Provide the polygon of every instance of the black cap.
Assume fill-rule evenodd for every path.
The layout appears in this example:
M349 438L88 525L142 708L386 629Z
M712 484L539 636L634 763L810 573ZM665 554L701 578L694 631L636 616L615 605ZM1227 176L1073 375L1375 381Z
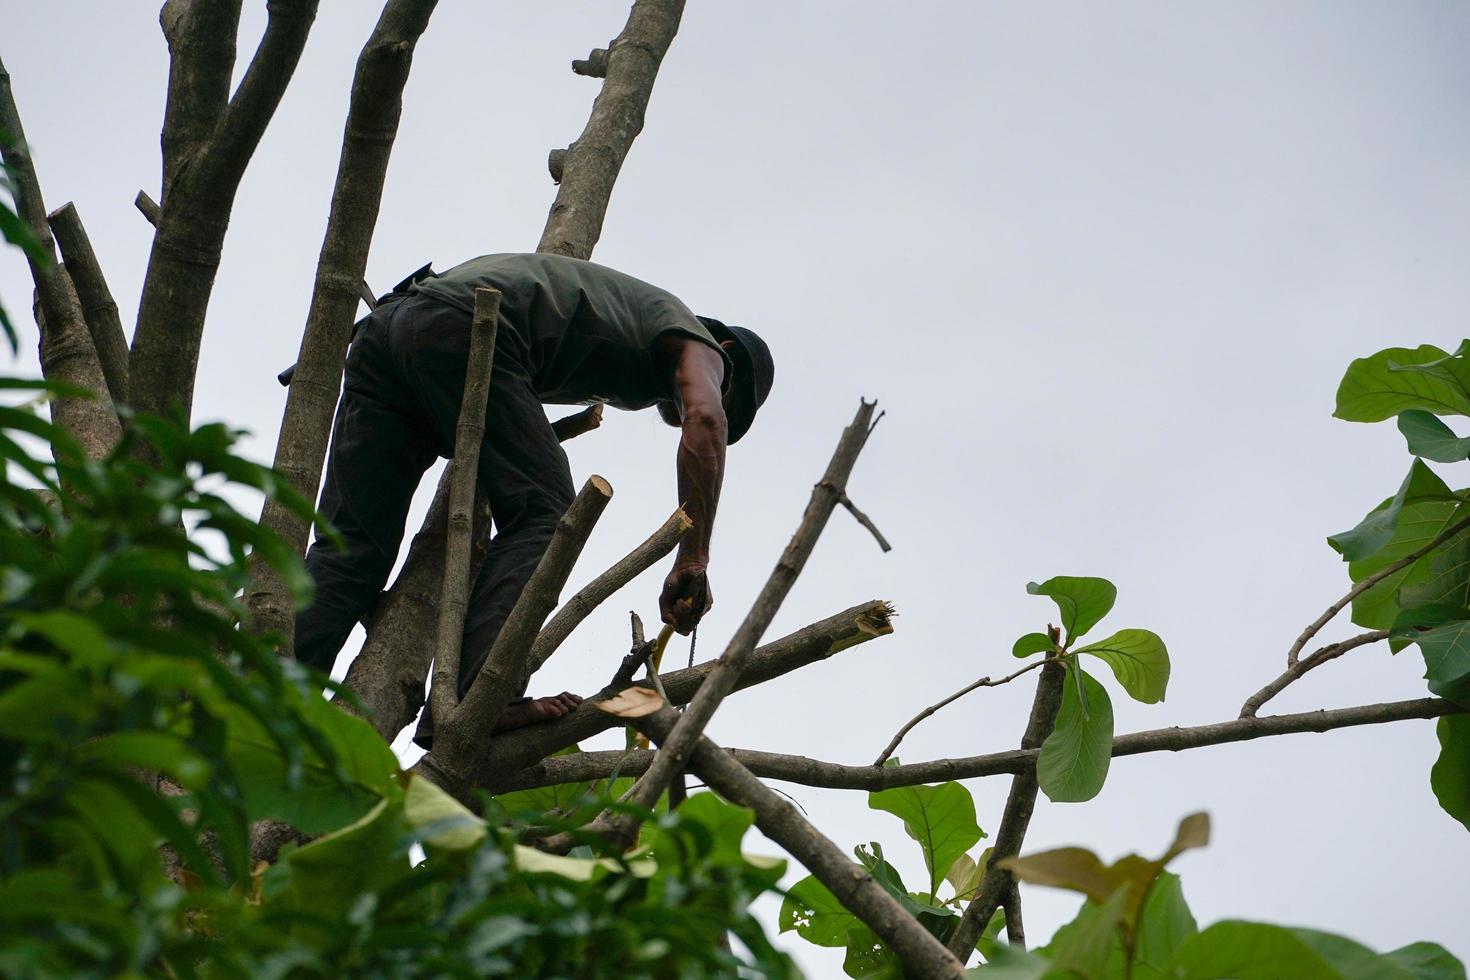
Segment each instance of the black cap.
M730 326L712 318L700 316L699 320L718 342L734 341L727 350L735 369L733 384L735 395L727 415L727 444L734 444L749 430L757 411L769 395L774 378L774 363L768 347L758 335L744 327Z

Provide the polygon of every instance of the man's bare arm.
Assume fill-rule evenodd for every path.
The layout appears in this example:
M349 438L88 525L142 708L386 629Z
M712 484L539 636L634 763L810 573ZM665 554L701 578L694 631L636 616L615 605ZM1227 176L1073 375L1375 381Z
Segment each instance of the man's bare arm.
M679 499L694 525L681 541L673 569L666 578L660 600L661 618L682 633L690 632L714 602L707 575L711 534L723 478L728 423L720 396L725 364L720 354L705 344L679 338L672 385L680 420L681 436L676 459Z

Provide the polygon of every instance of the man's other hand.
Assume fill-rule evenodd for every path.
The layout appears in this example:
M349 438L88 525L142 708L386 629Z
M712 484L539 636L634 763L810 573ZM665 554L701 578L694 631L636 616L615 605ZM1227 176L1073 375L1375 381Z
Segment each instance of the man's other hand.
M696 627L703 616L713 605L712 593L710 589L705 564L677 563L666 578L660 598L660 609L663 623L672 625L681 635L687 635Z

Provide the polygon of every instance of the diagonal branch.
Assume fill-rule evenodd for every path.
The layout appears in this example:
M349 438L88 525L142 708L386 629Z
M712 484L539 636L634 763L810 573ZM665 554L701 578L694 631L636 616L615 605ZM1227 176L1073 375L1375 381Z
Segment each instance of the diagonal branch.
M1289 668L1296 666L1300 653L1313 638L1340 612L1354 600L1380 582L1418 561L1451 539L1470 527L1470 517L1449 527L1423 547L1396 561L1359 581L1343 596L1331 605L1314 621L1303 630L1288 652L1287 663Z
M1013 779L993 845L991 857L975 898L969 903L948 943L951 952L965 962L970 956L980 935L1007 893L1018 895L1011 873L999 867L1001 859L1018 855L1033 814L1038 790L1038 781L1034 765L1015 775ZM1061 702L1067 670L1057 659L1044 662L1028 723L1021 744L1023 750L1037 750L1053 730Z
M496 289L476 288L466 375L457 427L450 489L443 585L437 620L433 682L431 688L431 711L435 717L448 719L458 704L461 650L470 585L472 538L480 449L484 438L486 409L492 373L501 294Z
M891 756L906 735L921 722L943 708L966 695L982 687L991 687L1004 685L1035 669L1039 668L1050 661L1045 659L1036 661L998 680L993 680L987 675L949 696L939 702L924 709L909 721L896 733L883 751L875 760L873 765L882 766Z
M115 406L127 405L128 399L128 348L117 304L113 298L92 245L73 203L69 202L46 217L80 301L84 319L95 348L111 399Z
M201 149L225 112L236 54L236 45L242 0L166 0L160 12L160 24L171 56L162 137L164 199L167 203L170 189L182 169Z
M1389 635L1388 631L1378 630L1363 633L1348 639L1324 646L1307 657L1293 661L1286 671L1249 698L1241 708L1240 718L1255 717L1262 706L1292 683L1308 672L1358 647L1387 639Z
M0 158L11 171L18 215L42 247L44 255L26 255L37 293L41 344L40 357L44 378L94 393L95 398L65 397L54 400L51 407L53 420L77 439L88 456L97 459L112 451L122 432L108 394L107 382L69 274L57 260L42 194L6 69L0 61Z
M810 823L791 803L768 788L719 746L701 735L692 746L689 758L691 767L710 786L730 801L754 810L758 828L802 863L846 908L867 924L902 961L907 975L929 978L960 977L964 972L963 965L927 929L901 907L866 870L852 862L841 849ZM656 713L631 721L641 731L665 747L672 738L679 715L665 704Z

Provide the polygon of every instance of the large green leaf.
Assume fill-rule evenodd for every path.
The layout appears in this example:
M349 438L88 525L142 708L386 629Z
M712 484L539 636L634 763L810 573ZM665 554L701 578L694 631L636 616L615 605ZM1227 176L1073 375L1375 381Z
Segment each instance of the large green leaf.
M1437 734L1441 752L1431 771L1431 787L1442 809L1470 830L1470 715L1458 714L1441 717L1437 723Z
M1421 460L1415 459L1395 496L1377 507L1352 529L1329 537L1327 542L1348 561L1356 561L1370 557L1392 541L1401 516L1406 505L1416 503L1438 501L1459 501L1458 496Z
M1121 935L1117 928L1126 918L1121 910L1108 911L1094 899L1085 903L1072 921L1059 929L1043 952L1060 962L1053 951L1066 947L1078 950L1083 936L1094 935L1099 920L1110 922L1113 927L1107 937L1106 952L1100 965L1095 961L1088 975L1100 980L1169 980L1165 967L1180 946L1198 931L1193 917L1184 900L1178 876L1166 872L1161 874L1148 891L1137 923L1134 958L1131 971L1128 966ZM1114 897L1121 897L1121 890Z
M1399 431L1405 436L1408 451L1414 455L1439 462L1452 463L1470 458L1470 438L1460 438L1436 416L1428 412L1417 410L1409 410L1399 414L1397 424Z
M363 895L378 892L409 874L411 869L407 846L409 835L402 802L383 799L359 820L293 851L286 856L289 868L292 900L301 914L339 919L347 914Z
M1104 640L1079 648L1076 652L1096 656L1108 664L1119 682L1134 699L1144 703L1157 703L1164 700L1170 672L1170 663L1167 650L1161 638L1151 631L1139 629L1125 629Z
M1431 344L1415 348L1390 348L1351 363L1337 390L1335 417L1349 421L1374 422L1386 419L1408 410L1423 410L1437 414L1470 415L1470 391L1464 380L1467 366L1463 356L1452 356ZM1424 365L1432 365L1435 370L1411 370Z
M1431 693L1470 707L1470 608L1442 605L1429 605L1408 610L1400 614L1394 622L1391 635L1397 639L1412 642L1419 646L1426 665L1425 675Z
M869 807L891 813L902 819L906 831L921 847L929 877L929 892L934 894L955 860L986 835L978 825L973 799L969 791L956 781L933 786L915 785L869 793Z
M903 980L905 975L900 958L867 926L860 926L849 930L846 954L844 958L843 969L847 976L864 980Z
M1065 642L1068 646L1088 631L1110 611L1116 599L1116 587L1104 578L1059 576L1042 583L1027 583L1028 594L1050 596L1058 606L1067 635Z
M847 933L852 929L862 927L861 920L847 910L815 876L806 876L788 890L782 904L778 919L779 932L796 931L801 938L818 946L839 947L848 945Z
M1314 930L1231 920L1214 924L1184 943L1169 966L1181 980L1326 980L1417 980L1416 974L1391 957L1383 956L1349 939Z
M404 795L404 816L406 821L420 836L425 845L452 851L467 850L476 846L486 837L488 832L485 822L462 804L429 780L417 775L410 775Z
M1358 583L1422 549L1470 515L1470 506L1463 501L1428 499L1404 505L1392 538L1389 543L1368 558L1350 562L1348 569L1351 580ZM1410 596L1409 606L1424 600L1415 590L1424 589L1437 580L1440 591L1451 591L1452 582L1435 562L1440 552L1453 546L1466 531L1386 577L1356 597L1352 605L1352 622L1369 629L1389 629L1400 612L1406 607L1401 599L1401 590Z
M1383 958L1408 971L1419 980L1466 980L1466 969L1458 959L1438 944L1427 942L1417 942L1383 954Z
M1074 664L1069 667L1055 729L1042 745L1036 764L1038 781L1041 788L1053 802L1084 802L1096 796L1104 783L1110 763L1114 727L1112 707L1106 690L1080 667Z

